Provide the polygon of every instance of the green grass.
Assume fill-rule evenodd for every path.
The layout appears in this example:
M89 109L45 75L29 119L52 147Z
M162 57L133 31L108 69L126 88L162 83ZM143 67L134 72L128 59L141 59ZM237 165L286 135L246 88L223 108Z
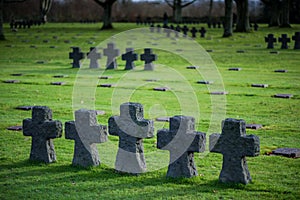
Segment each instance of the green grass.
M133 28L138 28L133 24L115 23L115 29L110 31L100 31L100 24L49 24L42 27L35 27L29 30L20 30L16 33L9 32L8 25L5 25L6 41L0 43L0 83L1 87L0 118L0 199L124 199L287 199L299 199L300 160L264 155L279 147L289 147L300 148L299 130L300 124L300 52L292 49L292 42L289 50L281 50L279 45L275 45L275 50L281 53L277 55L270 54L263 39L269 33L274 33L277 38L285 32L290 36L300 29L300 25L293 25L294 29L285 29L269 28L265 25L261 25L259 31L245 34L237 33L231 38L222 38L222 29L208 29L207 36L210 40L197 38L196 41L205 49L214 49L209 55L215 63L223 81L225 89L230 94L226 96L226 115L221 117L243 118L246 122L263 124L264 128L256 131L247 129L247 134L255 134L260 137L261 152L259 157L247 158L253 182L247 185L228 185L219 183L218 178L222 164L222 155L209 153L194 154L199 176L189 179L169 179L165 177L167 169L168 153L156 149L156 138L144 140L145 153L149 172L136 176L115 173L113 167L118 140L115 136L109 136L110 142L97 145L103 165L87 169L72 167L71 163L73 155L74 142L63 138L54 140L58 162L48 165L28 161L32 138L23 136L21 132L6 131L7 126L21 125L23 119L31 117L31 112L16 110L15 106L28 105L47 105L53 110L53 118L65 122L73 119L73 92L78 72L86 78L104 75L113 77L107 80L97 80L101 83L113 83L118 85L114 88L105 88L95 87L94 98L83 95L89 90L83 90L80 96L100 110L105 110L106 114L98 117L99 124L107 124L107 119L112 115L118 115L119 104L127 100L143 103L146 118L194 113L198 114L197 130L211 134L210 129L213 105L212 99L218 102L224 100L224 96L210 96L208 86L196 84L196 81L203 79L196 70L185 69L190 63L174 53L157 49L153 51L159 55L155 72L144 72L141 61L136 61L137 69L131 72L123 71L125 63L118 57L119 69L112 71L103 71L103 64L106 59L101 59L102 69L90 70L72 69L68 57L71 46L80 46L83 52L114 35ZM290 93L295 96L291 99L278 99L270 97L278 93ZM172 90L164 93L151 90L155 86L170 86ZM253 83L269 84L268 88L253 88L249 86ZM164 127L169 127L167 123L155 122L155 131ZM2 81L16 78L22 82L15 84L7 84ZM49 85L54 81L64 81L68 84L62 86ZM158 78L158 82L146 83L144 78ZM277 69L287 69L289 73L273 73ZM67 74L68 77L56 79L52 75ZM242 67L241 71L227 71L231 67ZM220 131L221 120L218 120L214 129ZM19 77L10 76L12 73L24 73ZM237 50L245 50L246 54L236 53ZM46 61L46 64L36 64L40 60ZM63 40L71 40L71 44L66 44ZM50 43L43 43L43 39L48 39ZM213 65L207 57L207 65ZM185 104L183 109L180 105L181 100ZM200 105L189 104L195 101ZM33 44L38 48L29 48ZM92 40L96 44L88 44ZM6 45L14 45L11 49ZM58 35L58 40L52 37ZM97 83L95 79L88 80ZM224 110L218 107L217 111ZM58 47L51 49L53 45Z

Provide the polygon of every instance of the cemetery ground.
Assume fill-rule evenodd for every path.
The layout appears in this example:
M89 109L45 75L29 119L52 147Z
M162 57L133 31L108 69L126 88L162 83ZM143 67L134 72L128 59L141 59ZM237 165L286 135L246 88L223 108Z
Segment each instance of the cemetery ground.
M115 159L115 155L102 154L102 149L111 147L104 144L97 144L102 165L88 169L71 166L75 142L62 137L54 140L57 162L50 164L43 164L29 161L31 138L23 136L22 131L8 131L7 126L22 125L22 119L31 118L31 111L17 110L16 106L46 105L53 110L53 119L64 122L73 120L72 93L78 69L72 68L68 56L72 46L79 46L85 54L93 46L117 33L133 28L139 28L134 24L114 23L115 29L108 31L99 31L100 24L50 24L29 29L21 29L16 33L10 31L7 24L5 27L6 41L0 43L0 79L1 83L0 122L0 199L7 199L152 199L300 199L300 159L268 155L272 150L282 147L300 148L299 130L300 126L300 50L293 50L293 42L289 43L289 49L281 50L278 42L272 50L266 48L264 37L271 33L278 37L286 33L290 37L300 29L300 25L293 25L292 29L269 28L261 23L259 31L246 34L236 33L230 38L222 38L222 29L207 29L206 37L194 39L201 44L204 49L214 51L209 53L216 64L223 80L225 89L228 93L226 97L226 117L242 119L251 124L263 124L262 128L257 130L247 129L247 134L254 134L260 137L261 152L259 157L247 157L249 170L253 181L249 185L219 183L218 179L222 164L222 154L208 153L208 144L204 153L195 153L195 162L199 175L192 178L172 179L166 178L167 167L136 176L118 173L107 162ZM147 73L153 74L153 80L163 75L163 65L170 66L188 79L199 101L201 116L196 131L206 132L209 126L211 114L210 95L206 85L196 83L202 78L191 69L186 69L188 62L171 53L154 49L154 53L158 55L154 72L143 72L143 62L139 60L135 62L137 67L132 73L138 74ZM158 118L153 110L161 109L152 105L163 105L168 117L181 114L176 97L171 91L164 92L151 90L159 83L152 82L136 89L130 100L144 105L146 119ZM105 110L105 115L98 115L98 123L105 125L112 114L111 100L115 88L97 87L95 97L95 110ZM118 70L105 70L103 64L100 69L89 69L110 79L99 79L99 83L116 83L128 71L124 71L125 63L118 57ZM156 137L143 141L148 166L155 158L147 157L147 153L159 151L156 147ZM155 122L155 133L163 127L168 128L168 122ZM293 98L274 98L274 94L293 94ZM118 145L118 137L109 136L110 143ZM268 84L267 88L251 87L251 84ZM184 94L184 90L179 86L171 89ZM51 85L50 82L65 82L65 85ZM286 69L287 73L275 73L279 69ZM8 80L18 80L18 83L4 83ZM241 68L241 71L230 71L229 68ZM55 75L69 75L54 79ZM143 49L135 51L141 55ZM121 90L128 89L126 83ZM199 28L206 25L200 24L195 26ZM276 51L280 54L273 54L269 51ZM243 50L244 54L236 52ZM207 132L207 139L211 133ZM221 120L219 123L221 132Z

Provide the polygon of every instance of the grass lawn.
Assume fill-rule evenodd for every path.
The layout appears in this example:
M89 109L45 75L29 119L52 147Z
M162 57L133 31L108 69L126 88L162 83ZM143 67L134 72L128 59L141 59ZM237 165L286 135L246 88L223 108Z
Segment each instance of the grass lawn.
M222 38L222 29L207 29L206 39L200 38L192 40L182 38L178 40L162 37L162 34L154 33L149 42L149 32L139 32L139 37L135 36L131 29L140 28L134 24L114 23L115 29L108 31L100 31L101 24L88 24L70 23L54 24L50 23L43 26L29 29L21 29L16 33L10 32L7 23L5 27L6 41L0 41L0 97L0 199L166 199L300 199L300 160L266 154L279 147L300 148L299 130L300 126L300 50L293 50L294 41L289 44L290 48L286 50L280 50L280 44L276 43L274 50L267 49L263 38L272 32L277 38L286 32L290 38L300 29L300 25L293 25L292 29L269 28L261 23L259 31L251 33L236 33L230 38ZM247 158L249 168L253 181L247 185L236 184L232 185L218 183L218 179L222 164L222 155L208 152L208 144L205 153L195 154L195 162L200 176L188 179L166 179L168 152L156 149L156 137L143 140L148 169L147 173L136 176L116 173L113 168L119 139L114 136L109 136L109 142L97 145L102 163L100 166L86 169L71 166L73 154L74 142L63 137L54 140L57 162L48 165L29 161L31 138L23 136L22 131L7 131L7 127L22 124L22 119L31 118L31 112L14 109L19 106L46 105L53 110L53 118L64 123L73 119L73 111L82 107L90 109L104 110L106 114L98 116L98 122L106 126L108 118L113 115L119 115L119 105L127 101L138 102L144 105L145 119L182 114L194 116L197 122L197 131L207 132L207 141L210 134L221 131L221 119L230 118L244 119L248 123L262 124L264 128L257 130L247 130L247 134L254 134L260 137L261 152L259 157ZM114 41L123 54L126 47L137 46L136 52L142 54L145 47L152 47L159 59L155 62L155 71L143 71L143 60L136 61L136 70L124 72L125 62L118 57L118 70L104 70L106 57L100 60L101 69L87 69L89 61L85 60L81 69L73 69L68 58L71 46L79 46L85 54L91 46L99 46L101 54L109 41ZM171 91L163 92L153 91L152 87L170 86ZM158 129L168 128L169 123L155 122L155 134ZM276 94L294 94L291 99L272 98ZM210 91L229 91L227 96L210 95ZM211 85L196 84L200 80L210 80L215 82ZM253 88L250 84L268 84L269 88ZM115 84L112 88L96 87L103 83ZM199 64L199 68L194 70L186 69L188 65ZM20 83L8 84L3 81L17 79ZM58 81L66 82L63 86L49 85ZM278 69L286 69L288 73L274 73ZM229 71L228 68L242 68L242 71ZM60 78L52 77L61 74L69 76ZM99 76L108 76L110 79L98 79ZM146 79L157 79L157 82L147 82ZM278 51L280 54L271 54L270 51ZM22 76L11 76L16 73L22 73ZM241 49L245 53L236 53ZM207 53L209 49L214 51Z

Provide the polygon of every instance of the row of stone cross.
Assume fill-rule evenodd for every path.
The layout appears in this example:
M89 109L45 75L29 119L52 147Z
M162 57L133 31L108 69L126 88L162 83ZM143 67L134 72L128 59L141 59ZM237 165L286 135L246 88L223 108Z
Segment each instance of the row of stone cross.
M205 33L207 32L205 28L203 27L202 27L198 30L197 31L196 27L192 27L192 29L190 29L185 25L186 26L180 27L178 24L175 28L173 25L168 26L164 26L162 27L159 25L156 26L156 31L157 33L161 33L161 29L163 28L163 30L167 35L167 37L170 37L170 34L173 33L175 34L175 37L179 37L179 33L181 32L183 33L183 37L186 37L188 33L189 29L192 35L192 38L196 38L196 36L198 32L200 33L200 37L203 38L205 37ZM150 28L150 32L155 32L155 28L154 25L151 25Z
M278 42L282 42L281 43L281 49L288 49L288 43L292 42L291 41L287 34L282 34L281 37L278 38ZM268 34L267 38L266 36L264 41L268 43L267 46L268 49L273 49L274 47L274 43L276 43L277 41L276 37L274 37L274 34ZM296 41L295 42L294 45L294 49L300 49L300 32L295 32L295 34L296 35L292 36L292 40Z
M103 50L103 55L107 56L106 69L117 69L117 63L116 59L120 54L120 50L116 48L114 43L108 43L107 48ZM144 48L144 54L140 54L140 60L145 61L144 70L154 70L154 66L153 61L157 60L157 55L152 53L152 49L148 48ZM138 60L138 55L139 54L135 53L133 48L126 48L126 53L122 54L122 55L121 59L126 61L125 70L130 70L135 68L135 66L134 61ZM91 47L89 53L87 53L87 58L90 59L90 63L89 67L92 68L99 68L99 65L98 60L102 57L97 48L95 47ZM78 47L73 47L72 46L73 52L69 53L69 59L73 59L73 63L72 64L73 68L80 68L80 60L84 58L85 54L81 52L80 48Z
M72 165L85 167L100 165L100 160L96 144L108 141L108 134L120 137L115 164L116 171L134 174L138 174L146 172L146 163L144 155L143 138L150 138L154 137L154 124L152 120L144 119L143 110L143 106L138 103L127 102L120 106L120 116L113 116L108 119L108 131L106 126L97 124L96 111L82 109L75 111L75 121L71 121L65 122L65 138L75 141L74 153ZM219 179L223 182L230 182L247 184L251 179L246 160L246 156L258 156L260 151L260 142L258 137L254 135L246 135L245 128L245 120L227 119L222 122L222 134L212 134L209 139L210 151L223 154L223 164ZM206 134L204 133L195 131L195 118L187 116L175 116L170 118L169 129L157 130L157 148L170 151L170 160L167 173L167 177L192 177L198 174L194 160L194 152L204 152L206 144ZM57 120L52 120L52 111L47 106L34 106L32 112L32 119L23 119L23 132L24 136L32 136L32 142L30 160L41 161L46 163L50 163L56 160L56 156L52 139L62 137L63 123Z

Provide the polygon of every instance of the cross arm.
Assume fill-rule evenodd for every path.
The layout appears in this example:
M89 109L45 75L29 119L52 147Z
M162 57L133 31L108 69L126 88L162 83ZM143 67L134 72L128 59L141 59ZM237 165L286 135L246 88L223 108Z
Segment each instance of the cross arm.
M210 135L209 138L209 148L210 152L219 153L221 153L221 146L220 144L219 139L221 135L222 134L214 133Z
M244 148L244 156L250 156L255 157L253 156L258 156L260 152L260 141L258 136L254 135L249 135L242 137L243 141L242 143Z
M108 123L108 131L110 135L119 136L119 132L120 130L116 121L117 121L118 117L119 116L113 116L109 118Z
M76 134L77 136L77 131L75 126L75 122L73 121L67 121L69 122L65 122L65 139L68 139L75 140Z
M206 134L201 132L194 132L194 134L187 134L190 135L194 138L191 144L188 149L188 151L193 152L204 152L205 150L206 138Z
M24 119L22 124L23 134L25 136L32 136L32 127L33 129L32 124L32 120L28 118L29 119Z
M62 136L62 123L60 121L56 120L54 121L48 121L44 122L40 128L41 131L43 131L44 137L49 139L54 138L58 138Z
M158 130L157 135L157 148L160 149L166 150L166 147L172 139L171 134L170 134L168 129L160 129L162 130Z

